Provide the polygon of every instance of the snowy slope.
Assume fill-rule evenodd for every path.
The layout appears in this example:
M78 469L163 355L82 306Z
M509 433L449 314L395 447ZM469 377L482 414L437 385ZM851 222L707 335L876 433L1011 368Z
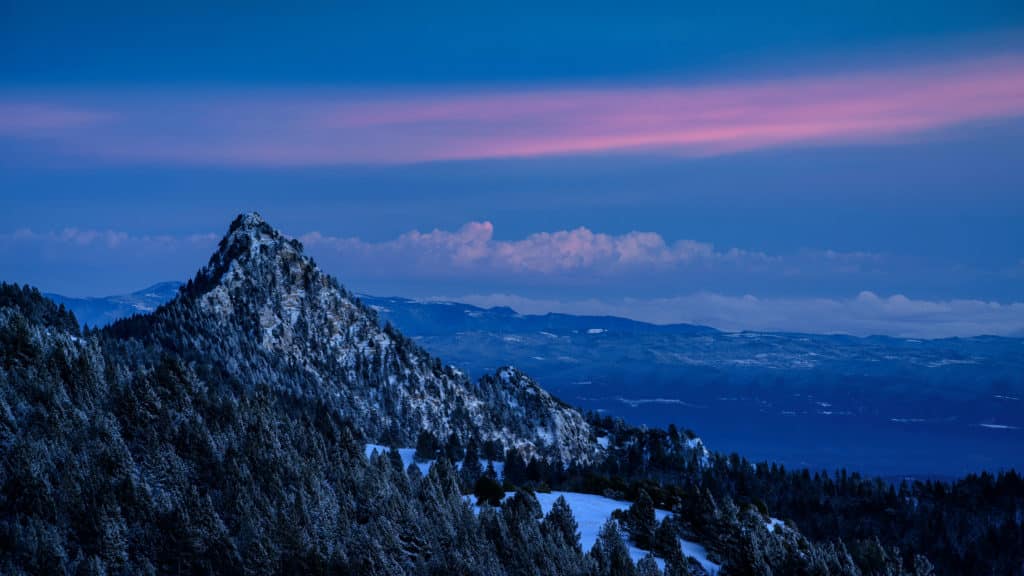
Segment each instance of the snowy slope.
M584 551L590 550L597 540L602 526L611 518L614 511L628 509L631 503L590 494L571 492L553 491L548 493L538 492L534 494L538 501L544 514L548 513L557 499L563 496L571 509L579 529L581 545ZM684 555L693 558L712 576L719 573L721 566L708 558L706 549L698 543L680 539L680 544ZM649 553L626 542L633 561L638 561ZM655 519L659 522L672 513L668 511L655 509ZM660 567L665 567L662 559L656 558ZM514 492L508 492L505 497L513 496ZM467 500L473 500L470 495ZM474 507L479 511L479 506Z

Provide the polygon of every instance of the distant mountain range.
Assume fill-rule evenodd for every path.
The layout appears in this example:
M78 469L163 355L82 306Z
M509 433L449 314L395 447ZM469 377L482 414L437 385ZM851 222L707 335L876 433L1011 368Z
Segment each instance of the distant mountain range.
M709 327L686 324L658 325L610 316L579 316L562 314L522 315L507 307L484 308L452 302L427 301L359 295L362 301L377 310L382 316L433 349L443 349L472 371L489 371L498 359L510 357L566 385L595 372L615 372L625 365L641 364L662 369L674 367L691 371L809 371L859 377L927 372L973 390L982 381L1013 389L1024 381L1024 339L987 336L925 340L878 336L866 337L774 332L723 332ZM473 349L460 355L459 350L466 347Z
M175 281L158 283L130 294L102 297L75 298L56 294L43 294L58 304L63 304L74 312L76 317L81 324L93 327L105 326L118 319L133 315L153 312L157 307L173 298L183 283Z
M509 361L538 380L546 389L577 406L620 416L634 423L658 426L674 423L698 430L712 445L753 457L824 468L842 465L883 475L956 475L982 467L1024 466L1024 455L1014 446L1024 435L1024 339L987 336L926 340L888 337L759 332L724 332L708 327L684 324L658 325L615 317L556 314L522 315L507 307L482 308L457 302L425 301L359 294L360 300L419 344L472 375L490 374ZM181 283L165 282L129 295L83 299L49 295L75 312L81 322L98 325L129 314L148 312L174 295Z
M766 332L727 332L695 325L655 325L621 318L556 314L521 315L508 308L485 309L460 303L421 301L360 295L361 300L424 346L473 374L485 374L510 361L537 379L546 389L574 405L623 417L629 422L651 426L680 425L696 429L711 446L753 458L827 469L841 466L885 476L953 476L976 470L1024 466L1024 362L1024 339L986 336L927 340L874 336L870 337Z
M584 316L563 314L523 315L508 307L483 308L451 301L418 300L357 294L360 300L408 335L458 359L462 368L481 373L492 371L510 357L561 382L573 374L606 373L625 363L635 362L650 365L726 369L816 370L852 376L891 375L924 369L971 390L985 382L1007 393L1024 383L1024 339L992 336L927 340L881 336L864 337L780 332L724 332L710 327L687 324L658 325L614 316ZM97 327L130 315L150 313L177 293L182 283L168 280L126 295L86 298L75 298L52 293L43 295L73 311L81 324ZM464 346L472 350L458 354Z

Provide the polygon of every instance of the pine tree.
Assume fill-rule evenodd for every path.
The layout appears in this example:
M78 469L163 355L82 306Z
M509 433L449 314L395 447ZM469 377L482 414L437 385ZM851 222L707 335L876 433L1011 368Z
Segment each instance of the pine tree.
M628 549L616 520L609 520L602 526L591 554L595 563L596 573L600 576L635 576L635 567L629 555Z
M540 528L544 543L545 554L549 560L553 575L574 575L583 574L585 570L577 523L568 505L563 497L559 497L541 523Z
M658 566L653 555L647 554L636 564L636 576L662 576L662 572Z
M629 508L627 514L627 529L633 541L637 547L647 550L653 549L655 530L657 526L653 501L647 492L641 489L636 501Z
M491 506L499 506L505 494L502 484L487 475L481 475L476 481L473 492L477 499L478 504L487 504Z
M507 485L515 486L519 486L524 484L526 480L526 465L517 450L511 450L506 453L504 471L504 480Z
M477 480L483 473L483 469L480 462L478 452L478 446L475 440L471 440L467 446L460 473L462 486L467 490L475 486Z
M666 559L666 562L664 574L666 576L692 576L693 572L689 568L689 561L680 554L679 557Z
M913 576L933 576L934 572L934 567L930 561L925 557L921 555L914 555Z
M682 559L682 554L678 535L671 516L663 519L655 531L653 546L653 551L659 556L667 561L675 559Z
M542 532L560 544L573 550L578 554L581 553L580 536L577 523L571 509L563 496L559 496L552 505L542 524Z
M462 461L465 456L465 451L459 438L455 432L452 432L449 436L447 442L444 447L445 454L448 459L454 462Z
M435 436L426 430L422 430L418 433L414 456L417 461L423 462L435 459L437 455L438 447L438 442Z

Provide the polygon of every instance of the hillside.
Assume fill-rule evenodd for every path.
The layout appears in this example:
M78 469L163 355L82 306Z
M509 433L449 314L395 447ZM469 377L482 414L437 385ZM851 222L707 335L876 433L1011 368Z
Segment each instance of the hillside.
M517 368L504 367L473 382L457 368L444 364L387 324L304 255L300 244L281 235L255 214L238 216L208 263L165 305L98 330L83 331L73 314L29 287L0 285L0 572L10 574L64 573L111 574L250 573L652 575L753 574L915 574L948 573L1012 573L1021 561L1023 483L1016 473L968 477L951 484L916 483L894 486L854 474L821 475L709 452L691 430L637 427L606 416L586 415L553 397ZM369 444L397 448L381 454Z
M548 391L577 407L617 416L638 425L664 427L671 423L694 428L716 448L794 466L830 469L841 467L889 477L952 478L966 473L1009 466L1024 467L1024 453L1018 448L1024 428L1024 413L1019 409L1024 393L1024 343L1023 339L985 336L928 340L907 338L762 332L726 332L695 325L655 325L622 318L557 314L525 315L508 308L483 308L455 302L416 300L360 294L357 299L416 343L473 377L492 375L509 363L529 374ZM122 296L105 299L52 298L74 310L79 319L95 316L103 304L109 317L124 311ZM159 294L155 287L139 293Z

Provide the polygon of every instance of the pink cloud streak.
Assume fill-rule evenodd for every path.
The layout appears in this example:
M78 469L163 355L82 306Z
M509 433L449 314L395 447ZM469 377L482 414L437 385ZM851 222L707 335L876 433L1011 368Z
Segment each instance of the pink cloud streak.
M61 153L113 162L230 165L297 166L409 163L431 161L648 151L693 156L718 155L780 146L827 145L856 141L880 141L968 122L1024 115L1024 55L1015 53L939 64L709 86L666 85L647 87L578 88L367 95L312 90L301 92L191 92L102 94L79 98L49 96L41 101L0 99L0 137L26 138L41 134L53 142Z
M0 100L0 135L17 135L30 136L43 135L81 127L86 127L100 123L106 119L106 115L102 113L65 106L39 102L7 102Z

